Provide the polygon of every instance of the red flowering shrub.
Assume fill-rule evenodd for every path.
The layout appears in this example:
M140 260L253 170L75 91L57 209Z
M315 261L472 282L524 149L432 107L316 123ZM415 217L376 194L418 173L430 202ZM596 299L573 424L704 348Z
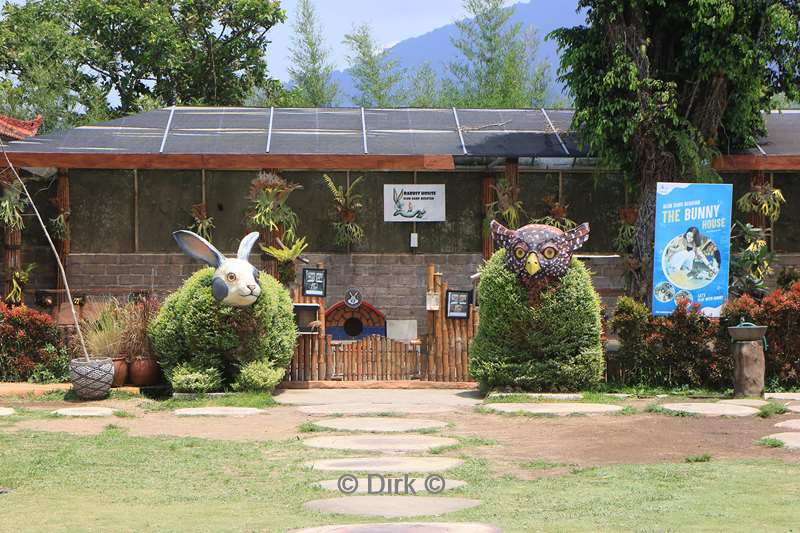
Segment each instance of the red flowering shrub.
M647 307L628 298L621 298L611 326L618 334L621 346L617 356L620 377L625 383L652 386L692 386L719 386L720 375L724 375L724 362L715 357L711 344L715 328L710 320L700 312L700 305L681 301L670 316L652 317Z
M24 306L10 308L4 303L0 302L0 381L57 381L66 379L68 371L68 354L59 331L49 315Z

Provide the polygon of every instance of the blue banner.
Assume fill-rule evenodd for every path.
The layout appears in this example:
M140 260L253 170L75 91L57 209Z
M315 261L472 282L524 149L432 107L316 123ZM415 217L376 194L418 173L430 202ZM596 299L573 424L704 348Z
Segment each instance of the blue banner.
M655 247L653 266L653 282L652 311L654 315L668 315L675 309L677 301L682 298L700 304L702 312L708 316L718 317L728 295L732 194L732 184L680 183L658 183L656 196Z

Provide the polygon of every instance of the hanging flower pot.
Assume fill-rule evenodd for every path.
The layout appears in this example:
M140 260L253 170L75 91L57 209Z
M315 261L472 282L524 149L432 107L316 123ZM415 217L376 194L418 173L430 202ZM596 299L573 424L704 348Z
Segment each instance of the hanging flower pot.
M75 393L80 399L89 400L94 400L106 398L110 391L114 376L114 362L109 358L97 358L91 359L80 358L70 360L70 377Z

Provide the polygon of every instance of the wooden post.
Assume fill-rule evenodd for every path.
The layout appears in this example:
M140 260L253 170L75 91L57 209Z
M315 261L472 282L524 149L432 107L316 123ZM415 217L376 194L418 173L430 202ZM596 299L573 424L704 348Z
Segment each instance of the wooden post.
M490 176L483 177L482 186L482 202L485 210L485 206L493 202L495 197L494 191L492 188L495 182L494 177ZM483 231L483 257L487 260L491 257L494 251L493 239L489 231Z

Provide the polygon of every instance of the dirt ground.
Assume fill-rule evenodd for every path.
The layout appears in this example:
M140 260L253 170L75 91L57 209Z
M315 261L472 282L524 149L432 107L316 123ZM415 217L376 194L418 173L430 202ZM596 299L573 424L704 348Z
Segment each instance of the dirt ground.
M561 474L572 469L613 464L639 464L663 462L681 462L688 456L710 454L714 459L775 458L800 462L800 451L770 448L755 444L758 439L781 430L773 426L778 422L800 416L796 414L777 415L766 419L755 417L722 418L716 417L680 417L642 412L653 400L633 400L622 403L638 408L637 414L554 417L531 417L479 413L473 408L480 400L462 393L447 400L454 411L420 416L452 424L440 432L441 436L472 437L493 441L497 444L471 445L446 453L460 454L487 459L497 474L507 473L524 478ZM5 431L29 430L97 434L110 424L125 428L131 436L154 436L163 435L239 441L283 440L310 436L299 431L300 424L325 417L306 415L288 404L266 409L264 414L238 418L220 417L177 417L166 411L149 411L142 409L143 399L92 402L92 406L107 406L122 409L131 416L96 418L27 418L0 430ZM14 402L13 407L47 411L76 404L65 402L34 402ZM550 462L552 467L527 469L520 466L531 461ZM288 400L299 404L321 398L292 397ZM337 397L324 396L325 403L341 403ZM357 398L361 402L371 399L360 393ZM425 401L431 399L414 395L416 400ZM387 397L379 392L383 403ZM341 398L352 402L353 397ZM404 397L397 401L410 401Z

